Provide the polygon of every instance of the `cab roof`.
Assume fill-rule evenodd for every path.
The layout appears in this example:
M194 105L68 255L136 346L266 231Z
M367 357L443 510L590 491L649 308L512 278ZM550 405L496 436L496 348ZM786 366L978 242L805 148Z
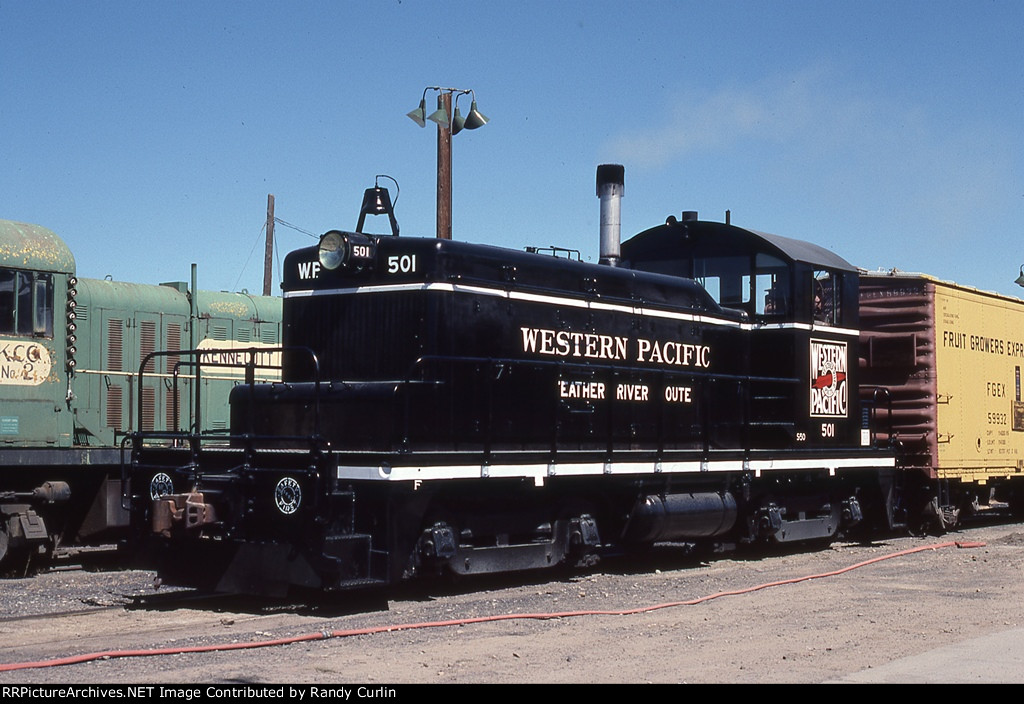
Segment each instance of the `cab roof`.
M50 230L40 226L7 220L0 220L0 266L8 268L73 274L75 270L75 260L71 251L62 239Z
M857 268L838 255L818 245L769 233L746 229L723 223L696 220L680 221L670 220L666 224L654 227L638 234L622 244L622 258L629 260L646 260L687 253L698 253L704 255L731 255L743 252L763 252L794 263L801 263L816 268L855 272Z

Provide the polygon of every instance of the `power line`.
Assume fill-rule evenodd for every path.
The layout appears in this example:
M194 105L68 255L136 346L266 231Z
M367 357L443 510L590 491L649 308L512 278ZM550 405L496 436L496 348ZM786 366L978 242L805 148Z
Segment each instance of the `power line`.
M274 218L274 222L302 233L307 235L315 239L319 239L319 235L312 233L275 216Z

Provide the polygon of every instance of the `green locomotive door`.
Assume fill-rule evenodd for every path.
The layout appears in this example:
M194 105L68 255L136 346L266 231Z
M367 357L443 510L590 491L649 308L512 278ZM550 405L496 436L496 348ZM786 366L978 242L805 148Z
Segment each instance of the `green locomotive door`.
M105 335L102 376L106 426L113 431L115 441L124 433L135 431L164 431L181 429L183 423L187 423L187 409L180 409L181 397L187 398L188 370L179 369L177 356L157 355L147 360L142 376L138 373L143 361L155 351L180 349L185 317L176 315L142 314L128 317L121 312L104 311L102 325ZM179 400L179 417L175 416L175 394ZM179 373L177 395L174 386L176 369Z
M69 446L71 437L69 415L65 409L66 377L54 334L54 301L55 275L51 273L0 268L0 400L0 446Z

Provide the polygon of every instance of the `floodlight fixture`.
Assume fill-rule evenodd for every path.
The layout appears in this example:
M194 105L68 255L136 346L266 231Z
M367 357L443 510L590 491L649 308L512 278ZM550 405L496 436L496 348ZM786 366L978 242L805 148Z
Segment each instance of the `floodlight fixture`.
M425 127L426 116L425 107L425 102L426 88L425 90L418 107L406 115L421 127Z
M478 111L473 90L438 86L429 86L424 89L419 107L406 115L423 128L428 120L437 123L438 147L437 170L437 237L443 239L451 239L451 137L465 129L478 129L490 120ZM428 91L438 92L437 109L432 114L426 115L425 98ZM458 106L458 98L466 94L472 95L472 102L469 114L464 119Z

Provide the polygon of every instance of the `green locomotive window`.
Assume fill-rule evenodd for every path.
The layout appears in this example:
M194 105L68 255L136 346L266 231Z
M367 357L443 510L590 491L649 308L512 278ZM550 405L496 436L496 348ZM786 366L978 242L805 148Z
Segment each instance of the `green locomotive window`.
M54 316L53 305L53 283L51 274L37 274L34 283L33 302L32 306L33 314L33 333L40 336L52 337Z
M0 334L15 334L27 336L53 337L53 275L48 273L28 272L5 269L0 269Z
M10 270L0 269L0 334L13 334L15 330L15 325L16 321L15 314L16 309L15 286L15 272Z

